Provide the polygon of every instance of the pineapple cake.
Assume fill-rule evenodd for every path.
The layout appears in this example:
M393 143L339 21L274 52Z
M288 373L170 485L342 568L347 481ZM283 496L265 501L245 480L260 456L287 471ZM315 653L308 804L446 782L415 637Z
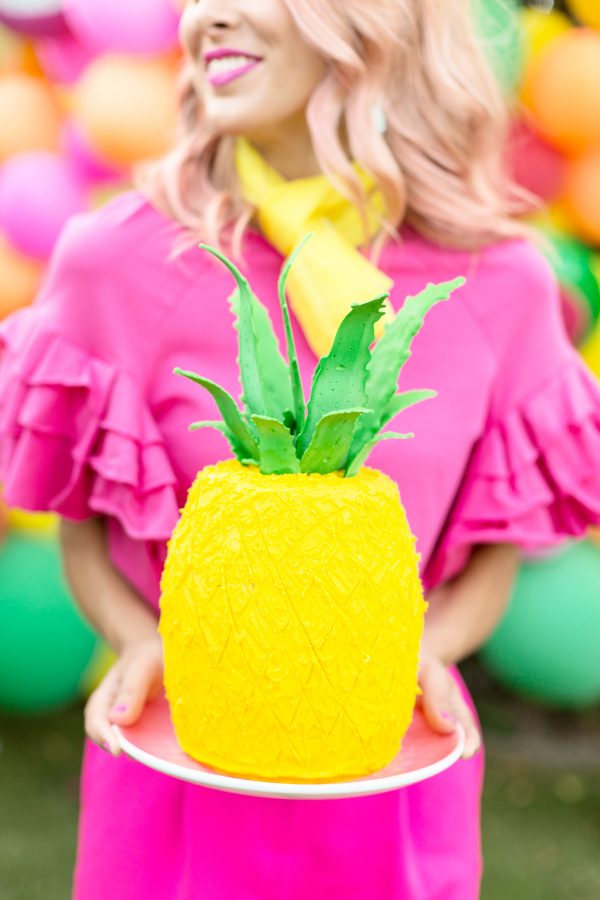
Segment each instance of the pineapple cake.
M418 652L426 606L418 573L418 555L395 482L363 464L379 440L412 436L381 430L402 410L435 394L428 390L397 392L398 375L426 313L465 282L462 278L432 286L408 299L373 348L376 324L383 314L387 294L353 306L340 325L329 354L318 362L307 404L303 394L285 290L288 274L301 245L284 265L279 281L279 295L286 335L287 361L281 355L269 316L238 269L218 251L204 246L227 266L237 283L230 302L236 318L242 390L241 407L220 385L190 371L174 370L211 393L223 420L194 423L191 428L215 427L225 434L235 457L199 471L169 545L162 581L160 629L164 647L166 693L178 742L189 755L221 772L254 779L311 783L349 779L378 771L396 756L412 717L417 691Z

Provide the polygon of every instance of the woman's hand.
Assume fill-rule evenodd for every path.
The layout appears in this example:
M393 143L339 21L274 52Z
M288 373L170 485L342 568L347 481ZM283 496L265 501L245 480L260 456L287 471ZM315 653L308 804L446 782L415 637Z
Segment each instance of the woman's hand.
M423 694L417 699L429 724L435 731L446 733L455 730L457 722L461 724L465 733L465 745L462 756L464 759L472 757L481 747L481 738L474 718L460 691L460 688L446 665L435 657L426 655L421 658L419 674L419 683Z
M90 696L85 708L84 716L86 734L96 743L117 757L121 751L118 743L111 724L128 725L134 723L139 717L146 702L156 697L163 685L163 652L160 637L156 634L127 647L96 689Z

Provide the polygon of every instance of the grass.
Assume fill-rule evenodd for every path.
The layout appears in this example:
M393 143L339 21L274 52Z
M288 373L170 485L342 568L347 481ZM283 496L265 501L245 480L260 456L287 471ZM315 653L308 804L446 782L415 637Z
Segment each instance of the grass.
M570 714L543 711L494 688L476 662L471 661L464 670L477 699L486 735L488 761L484 808L484 848L486 863L482 900L575 900L596 900L600 895L600 778L600 713ZM78 771L82 739L81 708L77 708L37 717L0 717L0 897L4 900L68 900L76 837Z

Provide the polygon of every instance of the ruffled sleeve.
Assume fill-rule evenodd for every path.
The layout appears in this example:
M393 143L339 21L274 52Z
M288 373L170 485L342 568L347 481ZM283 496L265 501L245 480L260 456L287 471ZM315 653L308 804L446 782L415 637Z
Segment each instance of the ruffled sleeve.
M146 396L143 357L137 356L140 339L149 353L148 334L135 309L127 312L128 294L120 285L118 269L91 262L99 255L90 256L90 223L74 222L61 240L45 287L35 304L0 323L0 477L8 504L30 510L54 511L74 521L97 515L113 516L131 538L163 541L169 537L178 516L176 479L166 448ZM129 338L121 337L131 322ZM152 313L146 317L152 330ZM92 243L97 248L96 234Z
M562 542L567 536L581 536L591 524L600 524L600 385L567 340L562 322L558 289L550 269L537 252L530 248L517 256L515 292L504 300L502 324L483 320L487 333L503 339L486 427L474 448L454 503L429 564L425 578L430 586L450 578L463 568L474 545L485 543L511 543L530 551Z

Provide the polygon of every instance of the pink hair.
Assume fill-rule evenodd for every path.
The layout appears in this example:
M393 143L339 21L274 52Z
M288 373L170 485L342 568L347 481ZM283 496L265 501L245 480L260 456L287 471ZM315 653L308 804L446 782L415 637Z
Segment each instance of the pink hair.
M469 249L530 232L514 217L532 203L530 196L512 184L504 168L503 157L509 112L475 31L469 0L283 0L304 38L327 63L327 73L310 98L306 116L317 158L323 171L364 211L366 196L339 138L339 124L344 123L351 156L373 175L387 201L387 219L380 234L393 233L405 221L425 237L441 245ZM203 119L202 105L192 83L193 61L186 61L181 77L179 140L164 158L142 170L138 182L151 201L191 232L189 236L220 245L227 231L235 252L239 252L241 237L254 211L240 196L233 158L233 138L212 133ZM386 135L379 133L372 113L378 106L388 119Z

